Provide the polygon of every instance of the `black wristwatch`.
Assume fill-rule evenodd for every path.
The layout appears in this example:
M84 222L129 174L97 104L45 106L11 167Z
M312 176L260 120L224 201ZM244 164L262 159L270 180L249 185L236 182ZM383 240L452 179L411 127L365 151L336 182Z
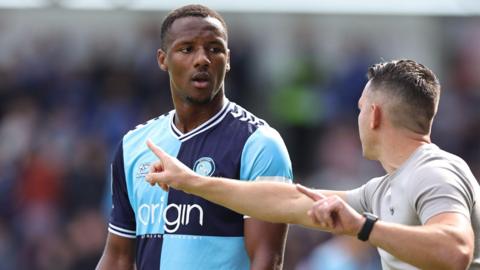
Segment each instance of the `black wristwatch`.
M366 219L366 220L362 227L357 236L358 239L362 241L367 241L375 223L378 219L378 217L372 213L364 212L363 215Z

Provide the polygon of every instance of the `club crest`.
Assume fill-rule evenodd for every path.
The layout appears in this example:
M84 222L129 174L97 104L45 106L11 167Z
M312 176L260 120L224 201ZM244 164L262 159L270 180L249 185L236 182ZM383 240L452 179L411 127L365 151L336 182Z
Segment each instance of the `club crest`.
M150 166L150 162L148 162L140 164L137 170L136 177L137 179L145 177L149 172Z
M195 172L203 176L212 176L215 170L215 164L213 160L211 158L207 157L202 157L195 162L193 169Z

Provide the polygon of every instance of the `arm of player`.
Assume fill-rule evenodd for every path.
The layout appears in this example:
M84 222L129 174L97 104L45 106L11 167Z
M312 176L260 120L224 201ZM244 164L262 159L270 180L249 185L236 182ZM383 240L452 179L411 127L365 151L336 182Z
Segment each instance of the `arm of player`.
M466 269L473 258L474 236L470 222L463 214L447 212L435 216L429 219L424 226L411 226L396 224L379 220L375 224L369 238L371 244L382 249L401 260L422 269ZM330 196L322 198L314 198L315 193L310 190L300 187L300 191L316 200L312 208L308 213L314 223L336 234L343 234L356 237L366 219L354 210L342 199L336 196Z
M281 223L272 223L263 221L253 218L246 218L244 225L245 246L250 260L250 270L278 270L283 268L283 257L287 233L288 225Z
M379 221L375 225L369 239L370 243L383 249L399 259L422 269L467 269L473 257L474 243L474 236L470 221L463 215L456 213L443 213L433 217L423 226L408 226Z
M135 239L126 238L115 235L116 234L109 233L107 239L106 245L104 251L100 260L95 270L135 270Z
M313 206L313 200L296 189L295 185L277 182L251 182L237 181L230 179L199 176L182 163L176 159L167 154L149 140L147 143L150 149L158 156L160 160L152 165L151 172L146 176L146 180L153 185L157 184L165 190L170 187L184 191L204 198L215 203L222 205L236 212L266 221L276 223L287 223L298 224L309 227L319 228L306 213ZM333 194L344 196L344 192L326 191L322 191L322 193Z

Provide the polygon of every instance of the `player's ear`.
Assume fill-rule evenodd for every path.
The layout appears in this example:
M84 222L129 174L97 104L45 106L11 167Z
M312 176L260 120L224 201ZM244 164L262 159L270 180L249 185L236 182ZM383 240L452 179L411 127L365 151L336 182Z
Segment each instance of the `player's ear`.
M373 102L370 106L370 111L371 115L370 120L370 128L372 129L376 129L380 126L382 118L382 112L381 107L374 103Z
M162 49L158 49L157 52L157 62L161 70L168 71L168 66L166 62L166 51L165 53Z
M231 50L227 49L227 55L226 70L227 72L230 71L231 67L230 66L230 51Z

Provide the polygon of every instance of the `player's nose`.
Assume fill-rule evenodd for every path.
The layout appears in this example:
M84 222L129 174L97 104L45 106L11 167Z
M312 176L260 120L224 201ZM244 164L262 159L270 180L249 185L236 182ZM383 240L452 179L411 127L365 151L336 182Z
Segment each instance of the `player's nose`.
M211 64L211 60L209 58L208 51L203 48L200 48L202 49L196 50L195 54L194 65L195 68L203 68L207 67Z

